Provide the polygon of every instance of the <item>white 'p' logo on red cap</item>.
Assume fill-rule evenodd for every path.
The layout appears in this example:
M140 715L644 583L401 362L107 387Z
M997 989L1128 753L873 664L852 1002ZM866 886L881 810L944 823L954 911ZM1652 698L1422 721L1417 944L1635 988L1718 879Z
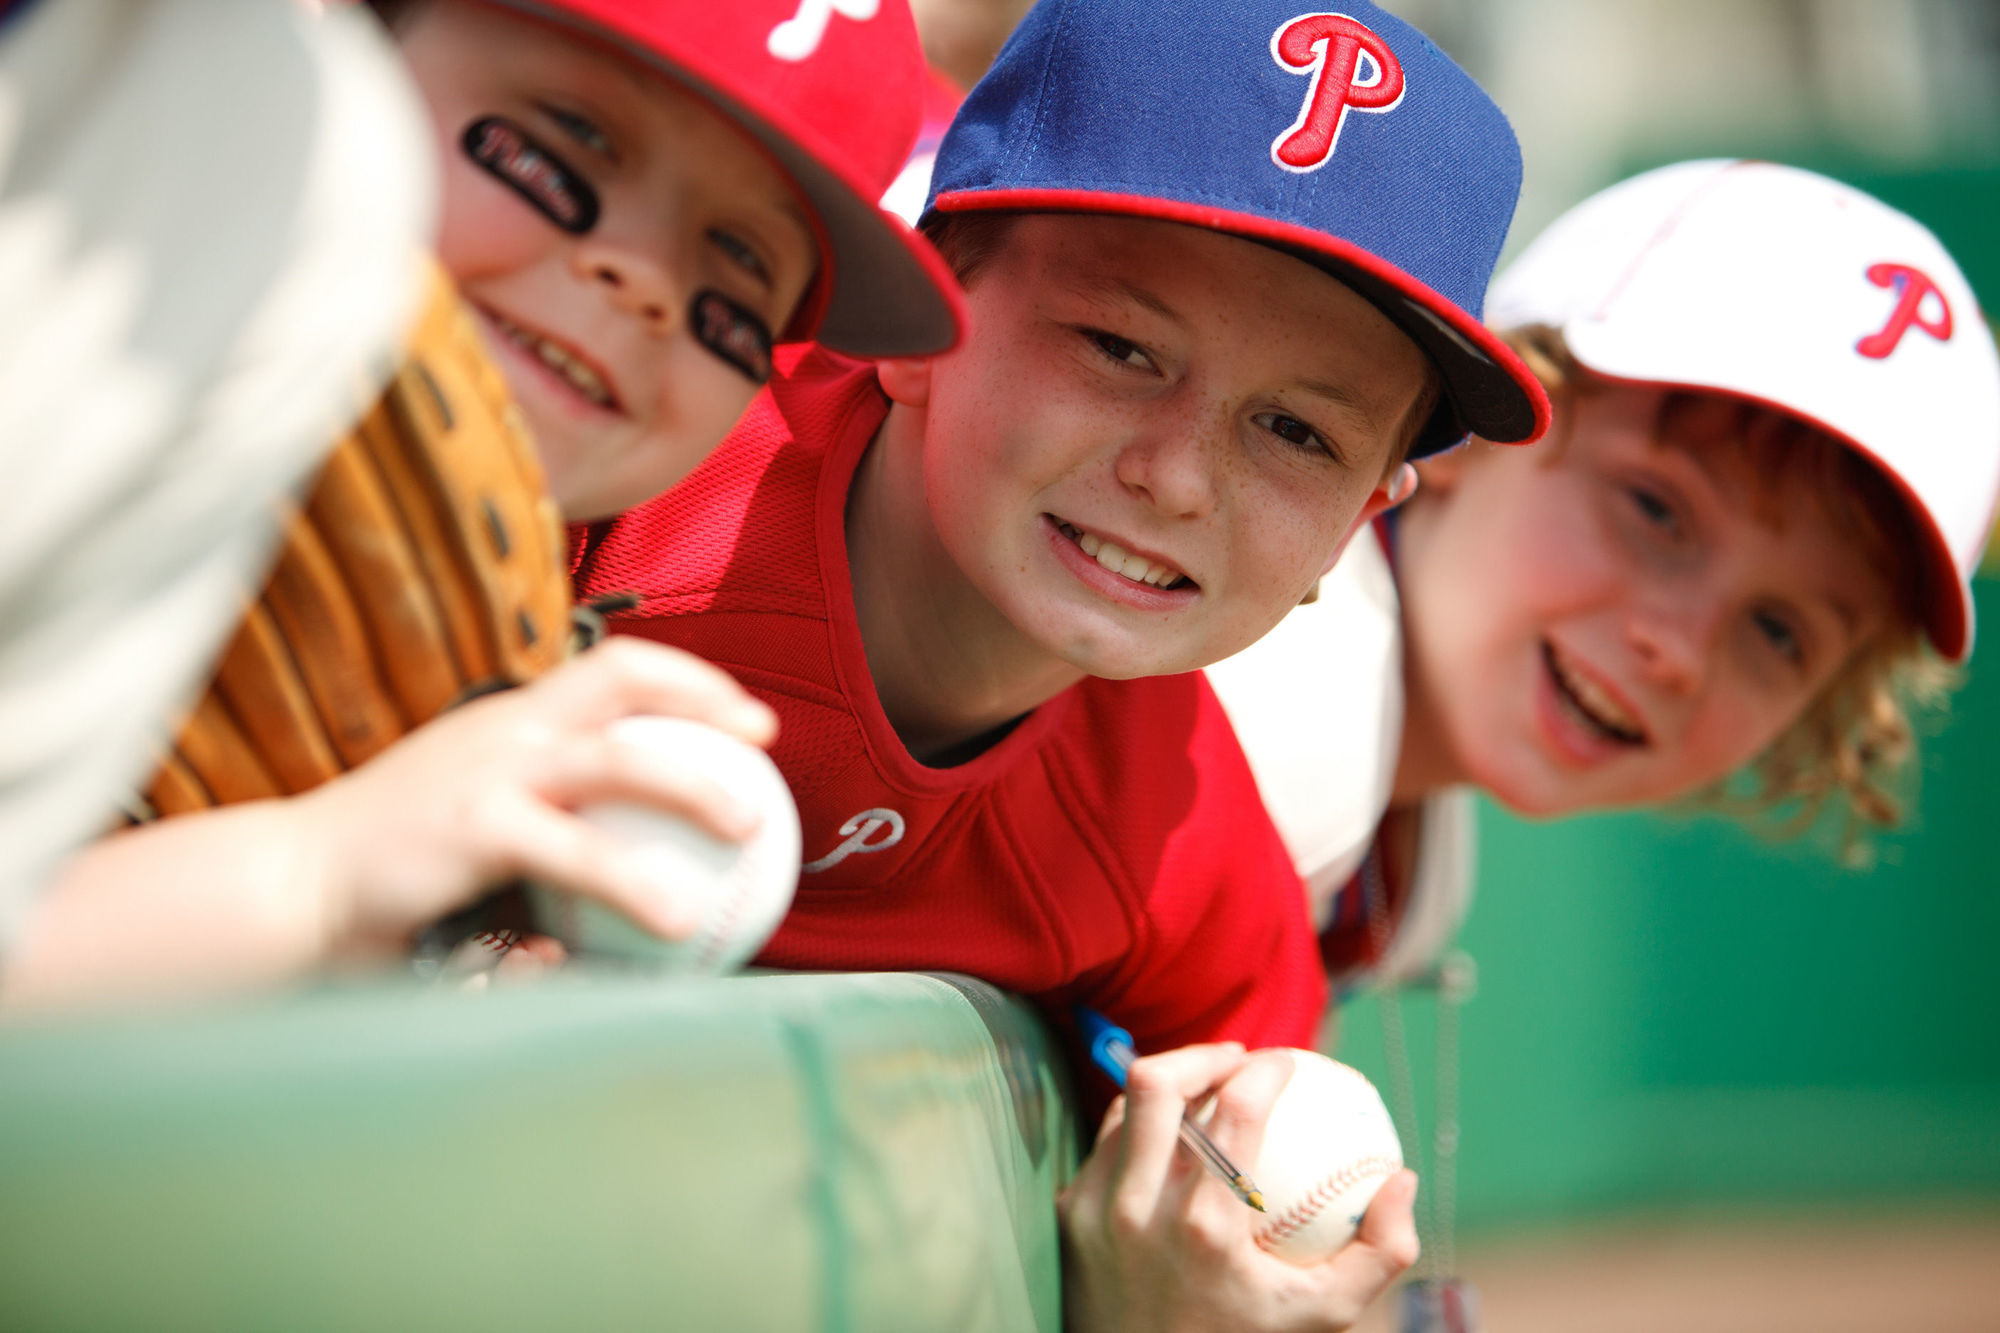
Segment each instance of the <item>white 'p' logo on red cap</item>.
M775 25L767 40L767 49L773 57L793 62L809 59L819 46L835 13L857 22L875 18L880 0L802 0L794 17Z
M1336 13L1309 13L1292 18L1275 29L1269 44L1273 58L1287 72L1312 75L1298 119L1272 142L1271 158L1280 169L1300 173L1317 170L1333 156L1348 110L1383 114L1399 106L1406 88L1402 65L1385 39L1352 17Z

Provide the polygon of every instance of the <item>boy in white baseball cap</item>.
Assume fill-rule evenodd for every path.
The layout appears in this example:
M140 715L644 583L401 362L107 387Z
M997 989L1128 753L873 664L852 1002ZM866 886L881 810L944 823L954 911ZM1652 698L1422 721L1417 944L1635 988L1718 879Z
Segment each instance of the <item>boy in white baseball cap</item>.
M1534 366L1556 406L1549 442L1526 456L1474 445L1428 465L1418 497L1327 577L1322 596L1253 648L1210 671L1314 900L1324 959L1337 985L1419 971L1449 939L1465 909L1471 876L1466 785L1535 816L1670 802L1700 793L1747 769L1758 805L1844 800L1859 826L1894 823L1893 781L1911 751L1905 701L1935 685L1972 647L1971 577L2000 486L2000 361L1967 281L1936 238L1917 222L1845 184L1759 161L1696 161L1652 171L1592 197L1553 224L1493 286L1488 319ZM1275 688L1305 660L1343 662L1382 700L1381 722L1336 735L1336 717L1304 726ZM1358 660L1332 650L1361 643Z

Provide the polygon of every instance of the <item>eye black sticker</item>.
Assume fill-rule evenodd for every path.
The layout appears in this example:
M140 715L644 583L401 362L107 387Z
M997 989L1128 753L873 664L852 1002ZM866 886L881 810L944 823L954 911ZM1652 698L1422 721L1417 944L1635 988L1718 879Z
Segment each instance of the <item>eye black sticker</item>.
M772 374L772 336L768 326L758 315L712 289L703 289L693 299L690 316L691 327L697 339L712 352L759 385L766 383Z
M474 121L465 131L460 142L469 159L515 191L553 223L567 232L581 235L591 230L599 216L599 202L590 184L558 156L511 121L495 116Z

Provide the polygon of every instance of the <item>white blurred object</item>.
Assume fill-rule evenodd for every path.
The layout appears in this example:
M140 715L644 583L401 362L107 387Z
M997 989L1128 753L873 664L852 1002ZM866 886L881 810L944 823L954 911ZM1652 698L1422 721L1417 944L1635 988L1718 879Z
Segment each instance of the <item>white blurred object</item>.
M928 195L936 161L935 150L919 150L913 153L881 199L881 205L914 228L920 218Z
M260 579L277 534L281 504L378 391L415 306L435 199L427 124L395 54L367 15L345 8L316 19L292 4L210 0L41 0L15 7L0 24L0 737L0 954L37 888L72 849L103 831L147 774Z
M1399 598L1380 535L1372 528L1359 534L1320 582L1316 599L1291 610L1275 628L1247 649L1204 670L1242 744L1265 805L1306 883L1315 926L1325 925L1332 899L1358 869L1387 805L1400 749L1404 710Z
M1333 917L1337 897L1352 886L1388 806L1402 739L1404 709L1400 600L1384 546L1373 529L1356 537L1333 570L1321 579L1317 599L1294 609L1264 639L1205 670L1241 743L1265 805L1304 883L1314 926L1323 929ZM1426 798L1421 807L1417 854L1407 906L1386 953L1368 977L1375 984L1407 979L1427 972L1451 943L1470 908L1474 886L1476 818L1469 791L1451 788Z
M794 895L800 873L801 831L795 803L777 767L763 751L706 725L679 718L636 716L615 721L607 731L614 739L664 755L713 782L734 799L761 815L760 827L743 843L722 842L675 815L632 804L608 804L585 808L583 817L616 835L637 853L649 876L667 892L693 897L701 903L701 922L686 939L668 942L642 929L617 912L551 888L537 887L531 891L537 925L578 953L643 962L666 972L702 975L733 971L748 962L776 930Z

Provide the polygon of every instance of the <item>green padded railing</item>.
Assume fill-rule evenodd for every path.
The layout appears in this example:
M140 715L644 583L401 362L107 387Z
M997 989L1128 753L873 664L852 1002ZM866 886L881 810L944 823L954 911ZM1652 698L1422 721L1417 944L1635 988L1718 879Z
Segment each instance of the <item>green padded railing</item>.
M1052 1197L1075 1167L1076 1125L1044 1032L1019 1004L974 981L915 974L755 976L687 984L584 975L479 994L397 987L320 993L255 1008L64 1028L0 1030L0 1329L23 1329L646 1328L699 1329L1058 1329L1061 1299Z

